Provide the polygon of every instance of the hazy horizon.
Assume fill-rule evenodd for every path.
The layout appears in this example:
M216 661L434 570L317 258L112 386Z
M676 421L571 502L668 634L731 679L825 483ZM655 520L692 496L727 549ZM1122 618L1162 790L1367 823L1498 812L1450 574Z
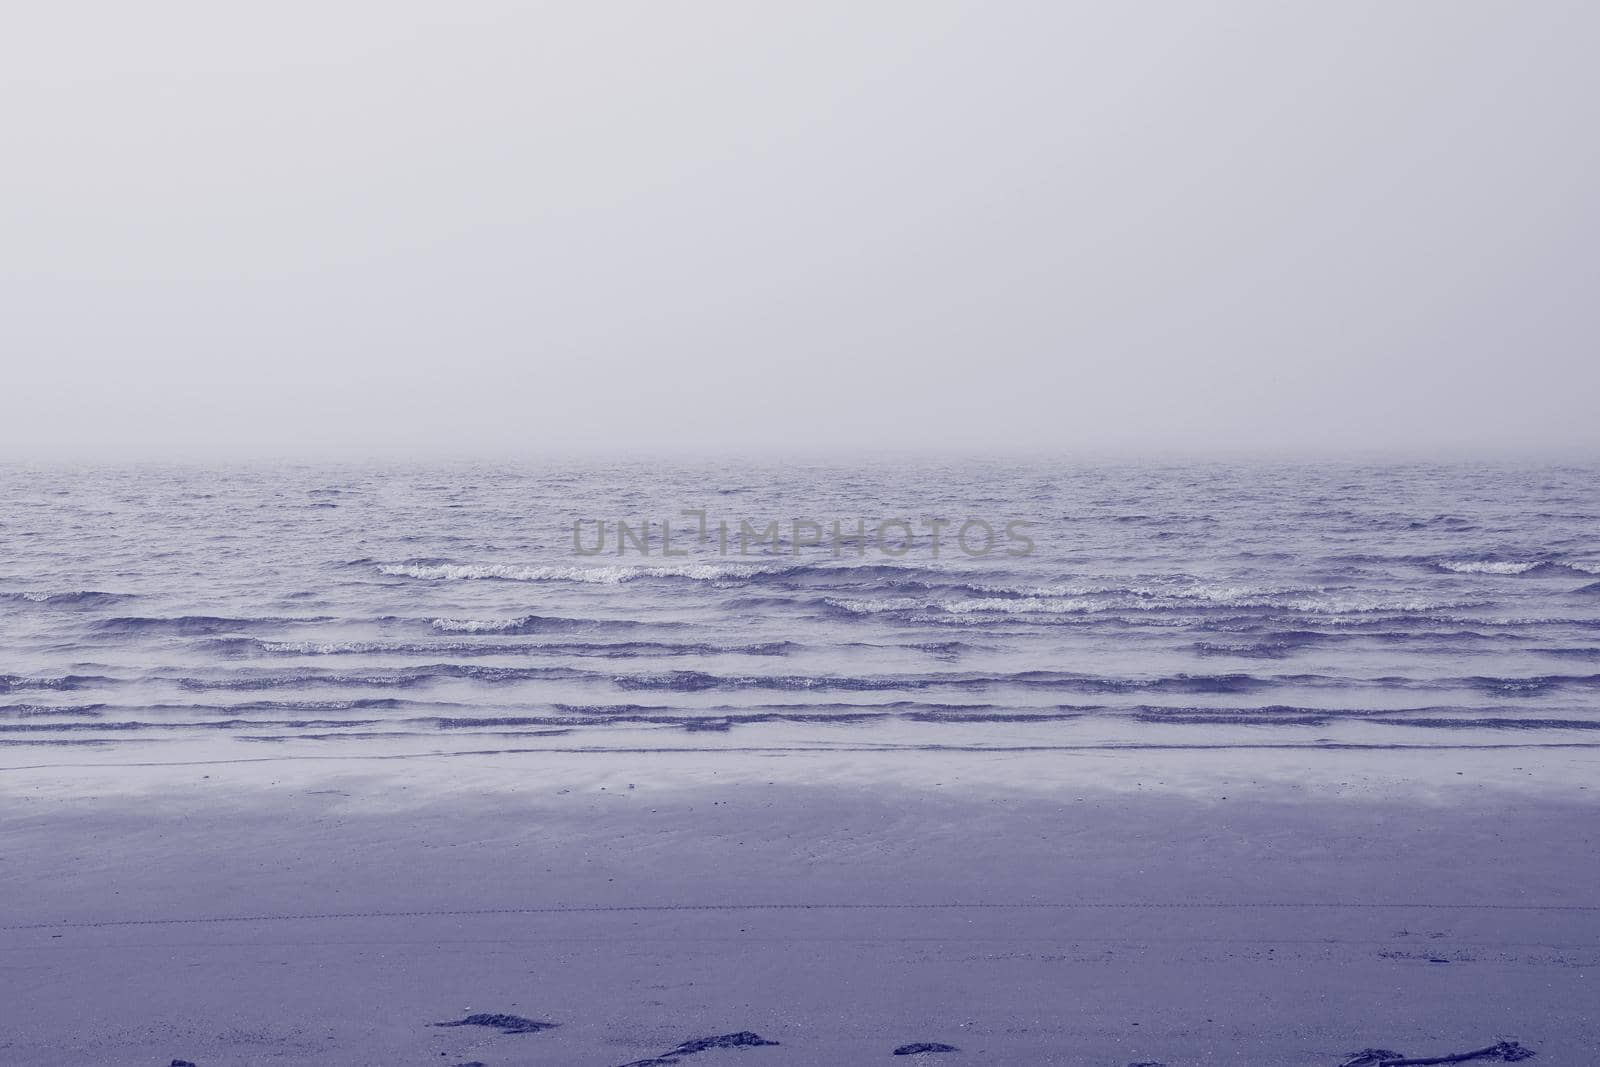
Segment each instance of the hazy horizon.
M1598 310L1588 292L1600 263L1595 46L1600 8L1574 3L1147 6L925 4L653 7L380 4L367 1L243 10L185 3L27 8L0 45L8 166L0 178L0 318L11 397L0 445L9 460L365 460L741 454L1374 457L1600 456Z

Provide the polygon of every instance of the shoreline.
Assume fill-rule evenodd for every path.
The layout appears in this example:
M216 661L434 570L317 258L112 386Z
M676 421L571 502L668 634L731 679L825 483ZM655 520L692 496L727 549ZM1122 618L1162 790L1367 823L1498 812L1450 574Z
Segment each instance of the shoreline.
M353 765L347 760L5 770L0 783L13 815L0 833L9 1022L0 1025L0 1059L30 1064L107 1063L557 1063L617 1067L700 1038L748 1031L780 1044L697 1050L694 1065L896 1062L895 1047L938 1042L962 1049L935 1062L1014 1064L1339 1064L1366 1047L1436 1056L1517 1040L1547 1064L1582 1065L1600 1039L1589 976L1600 966L1600 867L1594 794L1556 766L1573 752L1519 753L1502 786L1477 786L1464 774L1412 777L1364 764L1346 750L1320 752L1322 772L1291 786L1297 763L1270 768L1237 753L1165 784L1148 751L1080 758L1137 761L1093 782L1023 780L1034 755L940 754L897 778L869 772L906 754L817 753L745 759L736 754L527 753ZM561 1023L533 1034L434 1025L480 1012Z

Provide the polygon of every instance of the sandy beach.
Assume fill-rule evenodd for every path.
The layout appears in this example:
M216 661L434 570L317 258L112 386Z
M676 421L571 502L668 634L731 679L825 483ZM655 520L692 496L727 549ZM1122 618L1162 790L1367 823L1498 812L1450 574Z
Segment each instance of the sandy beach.
M1600 1067L1600 300L1600 138L1600 2L1507 0L909 3L119 3L9 4L0 44L0 352L0 1067Z
M145 766L126 748L10 747L0 782L7 808L0 875L6 1003L0 1061L18 1064L567 1064L609 1067L655 1058L702 1038L748 1033L770 1042L676 1054L698 1065L935 1062L1003 1064L1341 1064L1368 1047L1424 1058L1516 1041L1548 1065L1590 1065L1600 1032L1593 1006L1600 928L1590 751L1563 747L1443 752L1227 749L1184 757L1181 782L1154 752L937 753L537 750L520 752L223 760L201 749ZM558 1024L546 1030L434 1025L483 1013ZM918 1044L948 1044L960 1052L894 1055Z

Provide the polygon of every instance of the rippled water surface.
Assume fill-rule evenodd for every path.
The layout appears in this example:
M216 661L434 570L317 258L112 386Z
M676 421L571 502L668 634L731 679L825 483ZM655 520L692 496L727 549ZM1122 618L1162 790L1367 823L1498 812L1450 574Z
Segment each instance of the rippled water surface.
M0 744L21 745L303 744L433 751L547 744L626 747L1392 745L1589 744L1600 725L1600 496L1593 469L1546 467L1036 466L811 467L5 469L0 476ZM788 523L794 515L827 524L906 517L920 537L904 556L823 545L719 551L716 520ZM680 558L575 554L571 523L670 517ZM966 518L1032 521L1033 554L970 557L949 545L949 531ZM925 536L928 516L953 519L936 559ZM684 508L709 513L704 540Z

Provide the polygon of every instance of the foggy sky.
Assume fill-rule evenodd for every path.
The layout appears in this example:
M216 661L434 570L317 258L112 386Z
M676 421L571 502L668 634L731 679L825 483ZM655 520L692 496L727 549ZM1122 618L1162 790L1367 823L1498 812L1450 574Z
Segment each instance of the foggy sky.
M1051 450L1215 452L1600 450L1596 55L1600 5L1579 2L1067 3L290 3L151 2L16 5L0 38L0 348L6 394L0 446L9 457L522 456L602 450Z

